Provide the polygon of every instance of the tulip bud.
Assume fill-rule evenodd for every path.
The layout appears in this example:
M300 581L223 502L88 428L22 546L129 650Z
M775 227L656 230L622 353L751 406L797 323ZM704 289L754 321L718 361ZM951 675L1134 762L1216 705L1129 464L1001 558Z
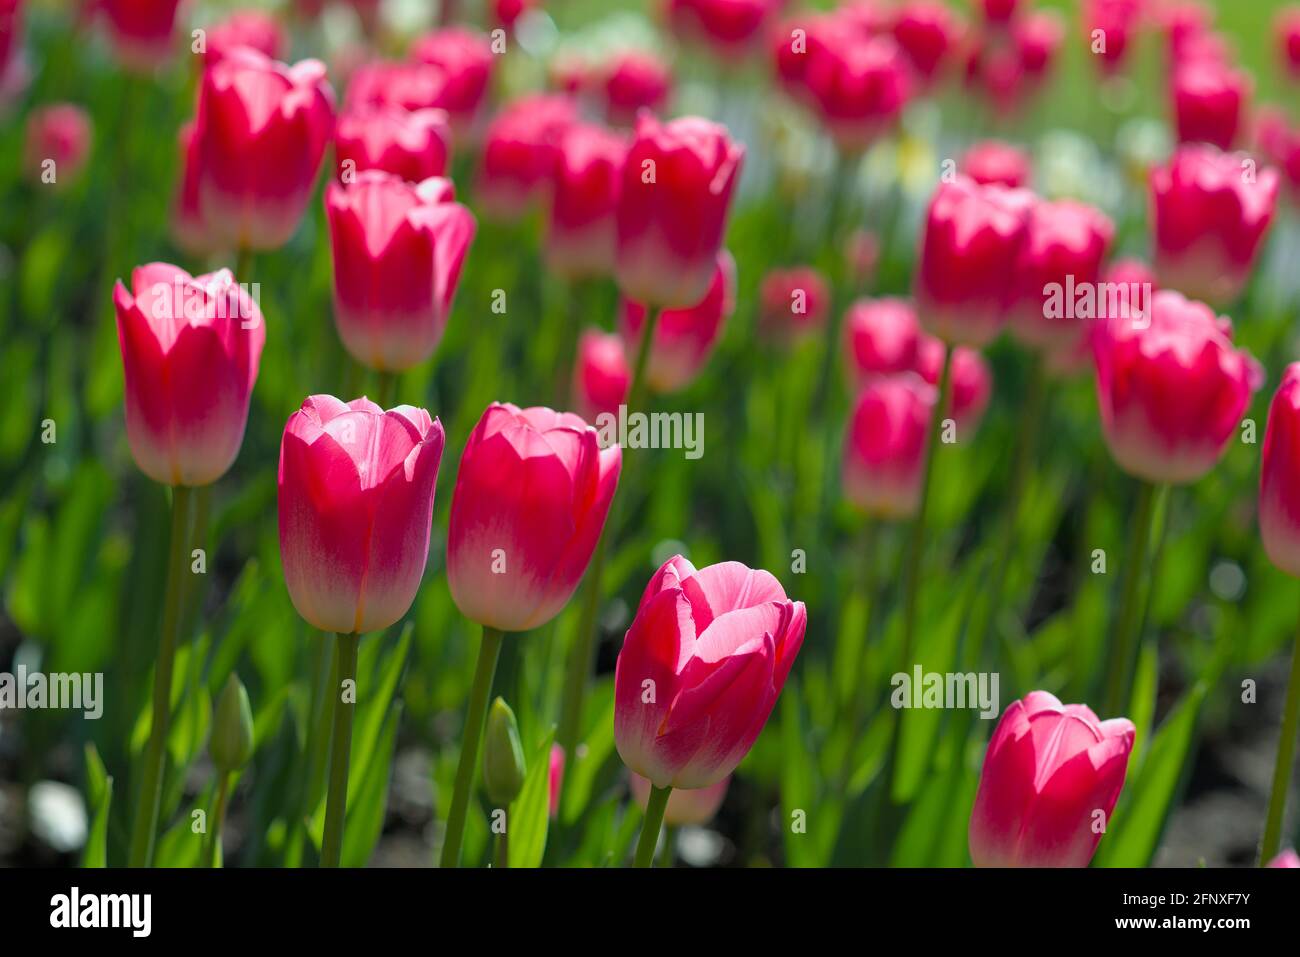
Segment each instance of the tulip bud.
M410 52L414 59L436 67L441 73L441 86L436 105L447 111L458 142L470 135L485 102L495 58L487 36L475 30L460 26L439 29L416 40Z
M608 334L593 328L584 331L579 340L574 372L573 402L579 416L587 422L596 422L601 414L610 414L617 416L619 407L627 401L631 383L631 375L622 338L616 334Z
M1273 169L1257 169L1245 154L1225 154L1208 145L1181 146L1165 166L1155 169L1150 176L1154 203L1155 267L1162 286L1211 303L1226 303L1236 298L1244 286L1273 216L1280 182Z
M463 263L477 228L471 213L453 200L450 180L432 178L416 186L386 172L371 170L358 174L355 183L346 187L330 182L325 194L334 264L335 316L340 336L349 352L361 363L381 371L401 371L425 361L435 350L446 327Z
M759 327L761 332L780 341L791 342L805 338L816 331L824 324L831 299L828 283L817 270L810 267L796 267L791 269L774 270L765 277L760 287Z
M954 182L939 185L927 212L915 282L917 316L928 331L951 343L980 346L994 339L1006 320L1013 289L1014 268L1023 246L1033 197L1027 191L1007 189L997 185L981 185L960 174Z
M509 632L527 631L545 624L563 609L582 577L603 528L621 471L621 449L616 444L601 450L597 432L578 416L539 407L524 409L508 404L490 404L471 434L461 459L450 511L447 553L447 576L451 595L463 615L486 626Z
M1064 705L1048 692L1036 691L1008 706L998 724L987 749L969 825L969 848L976 867L1085 867L1093 856L1122 789L1135 735L1134 725L1125 717L1102 721L1085 705Z
M335 150L340 182L351 183L350 174L372 169L386 171L412 183L444 175L447 171L450 134L446 112L431 108L409 111L393 106L372 106L348 110L340 117L335 134Z
M334 99L321 62L309 59L288 67L245 47L238 47L205 71L201 82L195 132L199 162L199 190L203 219L219 238L233 248L275 249L291 238L311 197L324 153L334 130Z
M170 264L152 263L133 270L130 291L119 280L113 294L124 373L127 439L137 464L152 480L171 485L200 486L214 482L229 469L242 443L251 396L265 339L265 329L259 307L227 270L195 277Z
M28 119L26 130L26 166L32 179L43 184L48 183L60 189L75 183L84 169L90 153L93 130L92 120L87 112L79 106L69 103L58 103L33 110Z
M484 789L490 801L497 807L505 807L515 800L523 786L526 774L526 766L515 715L504 699L498 696L493 702L488 714L485 733L483 777Z
M692 307L665 309L661 312L654 330L646 371L646 379L651 389L659 394L680 391L692 382L706 363L721 333L723 324L735 308L735 263L729 252L724 250L718 255L712 281L704 298ZM646 306L624 299L620 327L629 357L634 363L647 313Z
M875 299L861 299L851 304L844 318L844 348L851 380L860 383L872 376L916 370L920 331L913 307L907 299L886 297Z
M173 35L180 0L100 0L98 8L105 18L108 32L114 52L123 65L135 72L150 72L169 59L174 52Z
M327 394L308 397L286 424L281 443L278 488L280 550L286 584L297 612L312 625L328 632L357 634L386 628L405 615L418 589L428 555L435 484L444 443L443 425L424 410L405 405L386 411L363 397L347 404Z
M252 755L254 742L254 723L247 691L235 673L231 672L215 705L208 748L215 767L221 772L229 773L237 771L247 764Z
M895 126L912 92L910 68L900 48L888 36L866 36L844 30L830 32L809 62L804 78L813 108L841 151L851 153L862 151Z
M632 51L618 56L605 68L602 83L606 120L616 126L633 126L640 109L659 112L667 101L671 89L672 79L667 67L651 54Z
M560 157L559 144L565 132L578 121L577 109L570 97L547 94L535 94L523 97L506 106L494 119L487 130L478 178L477 193L485 212L495 219L509 221L521 220L533 203L545 193Z
M1273 564L1289 574L1300 578L1300 363L1292 363L1286 369L1270 406L1262 451L1259 503L1259 525L1264 548Z
M663 824L670 827L693 826L702 826L713 819L724 800L732 777L728 776L708 787L695 789L677 788L671 792L664 813ZM631 794L643 813L647 806L651 785L647 779L634 772L629 772Z
M744 154L743 147L733 142L724 127L692 116L662 123L647 114L638 119L635 139L627 154L617 210L617 278L623 294L633 301L669 309L690 308L704 299L715 279L727 213Z
M1008 143L996 140L983 140L972 145L965 153L959 165L959 170L981 185L997 184L1010 188L1020 188L1028 185L1031 173L1030 159L1025 151Z
M1262 368L1248 353L1233 348L1231 320L1216 316L1207 305L1189 300L1177 292L1162 290L1154 295L1150 315L1136 319L1126 315L1109 318L1097 324L1093 344L1097 391L1104 435L1113 457L1124 470L1147 481L1180 484L1194 482L1213 468L1233 436L1254 392L1262 385Z
M626 766L659 787L704 788L724 780L747 754L768 719L803 640L807 621L804 603L790 601L778 581L766 571L750 569L737 562L725 562L698 570L682 556L673 556L657 571L647 586L617 660L615 678L615 736L617 749Z
M1174 72L1172 89L1176 131L1178 142L1206 142L1226 151L1234 146L1243 127L1251 94L1251 80L1246 74L1218 61L1202 58L1180 65Z
M219 22L207 28L205 62L209 66L221 59L236 47L250 47L273 60L281 58L286 47L286 38L278 20L270 14L263 11L250 9L235 11Z
M918 509L925 462L927 436L938 392L913 371L874 376L865 382L858 397L846 431L842 463L842 485L846 498L864 513L888 519L902 519L912 517Z
M613 273L616 235L615 214L627 145L624 137L599 127L584 124L571 127L560 138L553 181L545 249L548 264L562 275L572 278L608 275Z

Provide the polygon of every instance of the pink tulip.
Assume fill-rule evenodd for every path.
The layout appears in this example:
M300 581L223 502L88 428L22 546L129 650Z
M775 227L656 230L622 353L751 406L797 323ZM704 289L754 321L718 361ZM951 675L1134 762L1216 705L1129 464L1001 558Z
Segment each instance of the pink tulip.
M906 56L917 76L928 86L935 82L954 53L960 40L960 25L948 6L938 0L908 0L899 8L892 25L892 36Z
M168 485L200 486L213 483L229 469L240 448L266 333L259 307L227 270L195 277L170 264L154 263L133 269L129 291L119 280L113 294L124 373L127 439L138 467L152 479Z
M831 300L829 285L820 272L810 266L772 270L762 281L759 292L760 305L759 322L760 330L771 337L787 342L804 338L820 329L825 323Z
M1027 225L1026 237L1015 266L1013 330L1026 345L1050 351L1077 349L1086 336L1091 322L1098 314L1096 308L1078 308L1079 295L1090 290L1094 301L1105 292L1098 287L1105 259L1114 236L1114 226L1106 216L1093 207L1071 200L1053 202L1038 201L1031 209Z
M646 109L658 113L668 100L672 86L672 77L667 67L657 58L647 53L631 51L616 57L603 72L602 86L606 118L612 124L623 126L633 125L640 110Z
M646 369L646 380L652 390L659 394L680 391L693 381L706 363L721 333L723 325L735 308L735 260L724 250L716 257L712 281L704 297L692 307L661 310L655 327ZM645 305L625 299L622 306L620 327L629 356L635 361L647 312Z
M78 180L89 158L93 133L93 124L89 114L80 106L70 103L56 103L35 109L28 117L26 132L26 164L30 175L34 180L61 188L71 185ZM45 165L52 160L53 166Z
M587 422L596 422L601 414L618 415L619 406L626 403L631 383L631 373L622 339L619 335L603 332L595 327L584 331L579 339L574 372L573 400L579 416Z
M582 578L603 527L621 471L621 450L617 444L601 449L597 432L576 415L538 407L521 410L512 404L491 404L470 436L460 463L450 513L447 553L447 575L452 597L464 616L483 625L508 632L526 631L544 625L562 610Z
M912 92L910 67L898 45L887 36L862 37L843 30L829 35L826 42L810 60L805 76L811 104L841 151L854 152L863 150L895 126Z
M1093 856L1122 789L1135 736L1135 726L1125 717L1102 721L1085 705L1064 705L1048 692L1036 691L1010 704L1000 720L987 749L969 826L969 843L972 860L977 867L1085 867Z
M626 158L617 212L617 275L623 294L635 301L669 309L679 309L700 303L715 280L727 213L743 159L744 148L732 141L725 127L691 116L662 124L650 115L642 115L637 123L635 139Z
M1300 128L1291 126L1285 111L1277 108L1260 109L1255 134L1259 150L1265 159L1275 166L1284 180L1288 199L1293 203L1300 201Z
M203 72L195 130L199 169L199 192L203 219L221 241L238 248L275 249L288 241L296 229L310 199L325 150L334 130L334 99L321 62L308 59L290 67L241 46Z
M1292 363L1286 369L1270 406L1262 453L1259 501L1259 525L1264 548L1274 565L1294 576L1300 577L1300 363Z
M1202 303L1191 301L1176 292L1163 290L1155 294L1149 316L1136 320L1127 316L1109 318L1095 326L1093 346L1098 396L1104 435L1113 456L1124 470L1150 482L1192 483L1213 468L1233 436L1253 394L1262 384L1262 369L1248 353L1233 348L1231 322Z
M861 299L851 304L844 317L845 350L851 379L859 384L874 376L917 370L920 329L912 303L906 299L886 297L875 299Z
M958 346L953 351L950 372L950 402L943 414L952 416L960 437L965 438L976 430L987 408L992 392L992 375L987 362L978 350ZM918 343L916 371L932 386L937 386L941 375L944 350L943 343L936 338L922 333Z
M281 444L278 479L279 538L285 581L296 610L310 624L326 632L359 634L388 628L407 612L419 588L429 549L434 492L445 439L441 423L422 409L404 405L385 411L364 397L347 403L326 394L308 397L286 424Z
M249 47L274 60L282 57L287 46L286 38L278 20L273 16L261 10L248 9L234 12L207 29L205 63L211 65L224 57L230 50L240 46Z
M928 431L938 391L913 371L872 376L865 381L857 398L845 435L841 479L845 497L857 508L867 514L888 519L905 519L914 516L919 504L925 461Z
M624 136L597 126L579 124L569 128L560 137L552 187L545 250L548 263L561 275L571 278L612 275L615 264L616 224L615 217L627 146Z
M768 23L780 5L779 0L667 0L668 19L673 32L684 41L709 45L718 55L728 58L743 57L753 50Z
M1162 287L1177 289L1190 297L1224 304L1236 298L1244 287L1274 213L1279 185L1278 173L1270 168L1257 169L1253 160L1242 154L1225 154L1210 146L1194 145L1178 148L1166 165L1151 171L1154 216L1155 266Z
M335 150L340 179L346 183L348 175L367 170L384 170L414 184L447 173L450 132L446 113L439 109L427 108L411 111L393 106L372 106L345 110L339 120L335 134Z
M623 763L658 787L704 788L724 780L746 755L767 721L805 636L806 610L802 602L790 602L778 581L766 571L750 569L735 561L697 569L685 558L675 555L660 568L648 583L619 655L615 675L615 739Z
M934 194L927 213L915 281L917 312L924 328L950 342L978 346L991 342L1006 322L1013 292L1014 267L1024 243L1032 195L1022 190L1011 190L995 185L980 185L959 173L954 182L941 184Z
M99 0L98 8L105 16L108 33L116 56L128 69L138 72L151 71L170 59L175 50L174 42L174 29L180 0Z
M1028 187L1031 174L1030 158L1024 150L1010 144L996 140L983 140L972 145L965 153L960 164L960 171L980 185L996 184L1011 188Z
M1159 29L1164 33L1171 59L1184 58L1189 44L1195 43L1197 39L1211 32L1213 13L1201 0L1168 0L1157 8Z
M532 204L549 186L559 158L559 144L567 130L578 122L577 106L570 97L551 94L532 94L512 102L497 115L488 128L478 178L477 193L486 213L497 219L511 221L523 218Z
M692 789L678 788L669 795L662 823L667 827L700 826L708 823L715 817L725 798L732 778L728 776L705 788ZM629 775L630 790L635 801L644 813L647 806L651 785L647 779L631 771Z
M1154 274L1147 264L1135 259L1122 259L1115 261L1105 268L1100 282L1105 294L1098 293L1096 304L1096 320L1103 321L1112 318L1142 319L1145 311L1151 308L1152 298L1158 287ZM1082 335L1071 338L1048 349L1044 356L1047 370L1055 377L1066 378L1085 372L1091 375L1093 367L1092 340L1096 321L1085 322Z
M984 19L991 24L1004 24L1014 20L1022 4L1022 0L979 0L979 6Z
M1286 7L1277 14L1274 21L1274 28L1280 61L1283 67L1293 79L1300 77L1300 7Z
M14 75L19 72L17 53L21 44L22 30L22 0L0 0L0 103L3 103L5 90L15 79Z
M470 28L454 26L437 30L422 37L413 44L411 53L416 60L432 65L441 71L443 79L437 105L448 112L457 138L469 134L482 113L487 97L494 61L494 56L487 36Z
M1141 24L1143 0L1085 0L1083 7L1083 21L1084 39L1091 54L1096 33L1100 30L1104 45L1095 55L1102 70L1107 73L1113 73L1121 68L1131 52L1133 35Z
M394 107L409 111L442 108L448 82L442 70L428 63L420 62L369 60L353 68L346 90L345 106L349 111L374 107Z
M180 178L173 203L171 222L172 235L182 248L194 255L206 255L215 252L216 243L209 227L203 217L200 196L200 158L194 120L182 125L178 135Z
M1285 849L1276 855L1266 866L1269 868L1300 868L1300 857L1294 849Z
M1206 142L1225 150L1234 147L1244 127L1251 94L1251 80L1246 74L1226 64L1211 59L1201 58L1182 64L1175 70L1173 78L1173 102L1178 142Z
M1055 60L1064 37L1065 28L1059 16L1053 11L1036 11L1016 20L1012 24L1012 36L1021 66L1033 84L1041 83Z
M335 314L340 336L349 352L364 365L383 371L401 371L425 361L436 348L445 329L464 260L476 231L474 218L466 208L455 202L450 180L431 178L417 186L389 173L373 170L357 174L356 182L346 187L330 182L325 196L334 262Z

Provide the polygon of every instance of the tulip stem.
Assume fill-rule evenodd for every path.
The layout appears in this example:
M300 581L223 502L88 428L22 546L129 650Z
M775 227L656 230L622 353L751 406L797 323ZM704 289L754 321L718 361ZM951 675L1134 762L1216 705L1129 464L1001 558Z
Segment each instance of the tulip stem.
M602 531L596 545L589 565L577 629L572 640L566 665L566 682L557 740L565 752L566 768L572 768L576 749L581 737L586 683L591 670L600 599L602 574L608 536Z
M668 800L672 790L671 786L662 788L652 785L650 793L648 797L643 826L635 854L634 866L638 868L648 868L653 866L653 860Z
M204 854L204 866L208 868L216 868L217 850L221 845L223 825L228 802L231 773L223 770L218 772L219 780L214 809L209 824L209 835Z
M191 540L202 540L204 529L195 527L191 530L191 512L198 514L194 525L200 524L206 511L195 500L207 494L207 489L178 485L173 487L167 583L164 601L161 642L154 677L151 731L146 751L129 858L131 867L146 867L152 864L163 786L163 770L170 719L171 695L176 647L185 618L184 611Z
M509 865L508 833L503 831L496 835L495 844L494 867L498 869L507 869Z
M481 643L467 711L461 751L457 768L452 802L448 816L441 856L441 866L447 868L459 866L467 812L472 790L489 698L503 640L503 631L483 625Z
M396 393L398 374L392 371L380 370L378 376L376 403L383 409L386 410L393 404Z
M237 251L235 279L239 283L250 283L252 279L254 253L250 246L241 245Z
M1122 713L1130 691L1132 672L1144 616L1143 604L1141 600L1143 581L1146 577L1151 530L1158 503L1165 487L1140 480L1124 565L1121 571L1123 582L1108 676L1104 713L1112 716Z
M639 411L645 400L648 389L646 374L655 330L661 314L660 309L648 309L639 339L639 345L629 390L628 407L629 413Z
M1300 719L1300 629L1297 629L1290 670L1270 797L1260 851L1260 865L1266 864L1279 852L1286 799L1294 762L1298 723Z
M339 696L334 702L333 715L333 729L326 806L326 813L320 860L320 867L340 867L346 810L353 722L356 694L356 680L359 633L336 635L335 657L337 672L337 685L333 693ZM351 694L343 693L345 684L352 681Z

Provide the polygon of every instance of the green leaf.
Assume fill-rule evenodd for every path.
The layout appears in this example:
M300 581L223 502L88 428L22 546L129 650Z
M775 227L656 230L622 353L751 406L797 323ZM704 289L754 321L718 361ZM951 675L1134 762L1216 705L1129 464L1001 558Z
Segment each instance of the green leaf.
M359 770L360 778L350 778L347 812L341 862L344 867L363 867L367 864L382 833L397 729L400 724L402 705L399 701L394 703L380 734L377 746Z
M113 787L113 779L107 772L95 746L88 743L85 748L87 805L93 809L93 818L89 834L81 859L81 866L87 868L103 868L107 866L107 834Z
M510 808L507 821L509 862L511 868L535 868L540 866L545 851L549 821L549 776L550 754L555 732L552 728L532 756L522 790Z

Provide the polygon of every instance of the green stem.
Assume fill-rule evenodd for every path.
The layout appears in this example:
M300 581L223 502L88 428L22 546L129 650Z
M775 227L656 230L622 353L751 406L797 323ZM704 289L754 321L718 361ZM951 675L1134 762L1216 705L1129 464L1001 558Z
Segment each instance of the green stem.
M1147 572L1147 555L1159 488L1150 482L1140 481L1122 573L1123 581L1117 623L1113 641L1103 715L1112 716L1120 714L1128 697L1134 660L1140 635L1143 608L1141 598L1143 580Z
M378 379L376 403L386 410L391 406L396 395L398 374L394 372L380 370L378 374Z
M190 487L177 485L173 489L169 560L160 649L156 665L152 704L152 727L147 747L128 864L133 867L151 867L160 810L163 781L163 768L170 715L170 701L176 648L182 623L187 573L190 562L188 543L189 516L196 490Z
M252 249L245 245L241 245L237 252L235 280L240 283L251 283L254 260L254 254Z
M481 644L467 712L451 807L449 812L441 857L441 867L459 867L467 812L474 782L474 778L489 698L504 635L500 630L483 626Z
M508 835L507 831L503 831L496 836L495 847L494 866L499 869L505 869L509 867L509 858Z
M337 683L333 694L338 695L334 702L333 729L326 806L326 814L320 861L322 867L340 867L346 810L353 722L355 707L355 688L359 639L358 633L336 635ZM348 700L341 694L344 682L353 681L353 693Z
M677 832L677 828L669 826L664 829L664 846L663 853L661 857L661 866L667 868L671 868L675 866L675 848Z
M205 848L204 867L211 868L216 867L217 850L221 845L223 825L228 802L231 773L227 771L219 771L219 781L214 808L209 825L209 837Z
M1300 716L1300 630L1298 628L1292 653L1292 658L1270 797L1260 852L1260 865L1266 864L1279 852L1287 793L1293 767L1297 735L1297 727Z
M639 345L629 391L627 406L630 413L639 410L644 403L648 392L648 384L646 380L646 372L652 347L654 332L659 320L661 309L648 309L639 340Z
M643 826L635 854L634 866L640 868L648 868L653 866L653 859L667 803L672 790L671 786L662 788L652 785L646 808Z

